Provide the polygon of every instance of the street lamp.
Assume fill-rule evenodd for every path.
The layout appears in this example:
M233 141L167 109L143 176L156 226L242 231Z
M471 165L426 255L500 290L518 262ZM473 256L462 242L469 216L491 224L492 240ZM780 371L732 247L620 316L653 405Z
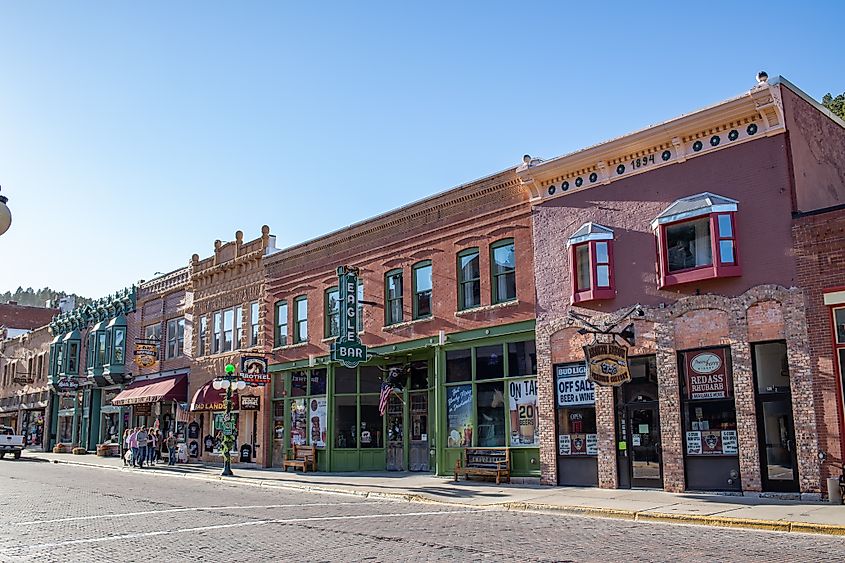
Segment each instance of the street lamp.
M217 390L222 389L226 389L225 408L225 413L223 419L223 437L222 442L224 466L221 476L234 476L231 467L231 450L233 443L234 424L231 419L232 401L232 394L235 389L242 390L246 388L246 382L240 380L235 374L235 366L231 364L226 364L225 369L226 375L222 378L213 380L212 387Z
M7 197L0 195L0 235L4 234L9 228L11 224L11 213L7 205L8 199Z

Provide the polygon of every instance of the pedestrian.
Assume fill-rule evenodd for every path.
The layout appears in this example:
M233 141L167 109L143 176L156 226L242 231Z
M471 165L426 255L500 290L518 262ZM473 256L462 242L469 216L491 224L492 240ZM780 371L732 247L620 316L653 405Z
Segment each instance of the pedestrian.
M147 450L147 458L148 466L154 466L156 461L157 441L156 430L151 427L148 433Z
M166 441L166 445L168 450L169 459L168 460L168 466L175 466L177 452L176 450L177 442L176 438L173 432L170 432L168 437Z
M139 458L138 436L139 428L135 426L131 431L129 435L128 441L130 449L131 461L132 467L137 467L137 463Z
M129 446L129 436L132 430L128 428L124 430L120 444L120 455L123 460L124 466L128 466L127 453Z
M148 446L149 436L145 428L146 427L141 426L137 434L138 463L138 468L143 468L143 464L146 458Z

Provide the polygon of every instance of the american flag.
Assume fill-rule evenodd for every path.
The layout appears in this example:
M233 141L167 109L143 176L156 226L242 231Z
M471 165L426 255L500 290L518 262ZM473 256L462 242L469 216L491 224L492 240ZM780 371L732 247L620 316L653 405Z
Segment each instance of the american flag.
M384 416L386 412L389 398L394 388L386 382L382 382L379 403L379 411L381 416Z

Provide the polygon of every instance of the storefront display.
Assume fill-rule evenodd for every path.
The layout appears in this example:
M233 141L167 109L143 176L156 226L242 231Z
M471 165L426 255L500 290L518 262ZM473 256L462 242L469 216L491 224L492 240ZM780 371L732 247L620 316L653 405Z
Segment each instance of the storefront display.
M510 424L511 428L510 439L510 446L539 446L539 428L537 422L537 390L536 379L525 379L523 380L512 381L508 383L509 397Z
M447 388L446 394L447 410L447 447L466 447L472 445L472 385L459 385Z
M586 363L581 362L554 365L557 413L558 484L574 486L594 486L598 484L597 458L597 433L595 407L595 384L588 379Z
M684 427L685 461L687 488L693 490L740 490L736 412L733 395L730 348L722 347L689 351L680 353L682 407Z

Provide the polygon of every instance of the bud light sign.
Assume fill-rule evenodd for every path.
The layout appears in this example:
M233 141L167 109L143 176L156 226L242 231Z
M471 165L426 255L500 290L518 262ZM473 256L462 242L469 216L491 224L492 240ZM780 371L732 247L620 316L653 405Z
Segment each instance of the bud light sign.
M562 408L575 406L594 405L595 401L595 384L587 378L587 368L585 362L558 364L554 366L555 373L558 407Z

